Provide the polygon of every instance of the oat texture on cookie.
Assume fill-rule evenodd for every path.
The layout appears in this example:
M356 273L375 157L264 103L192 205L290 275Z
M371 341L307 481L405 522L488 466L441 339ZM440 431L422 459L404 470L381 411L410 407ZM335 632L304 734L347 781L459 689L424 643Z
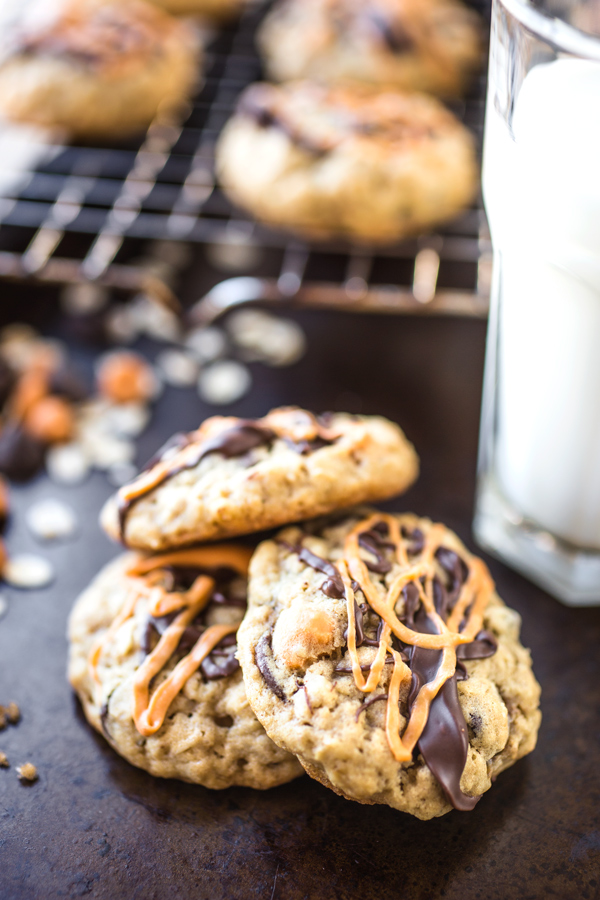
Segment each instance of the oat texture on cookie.
M101 573L76 604L70 623L71 655L69 674L90 722L99 729L122 756L153 774L179 778L217 788L237 784L262 788L286 781L298 774L298 764L269 740L248 706L236 652L236 633L246 606L246 578L251 549L241 545L223 544L170 552L151 556L128 555L117 560Z
M239 637L240 655L252 706L272 739L298 755L309 774L346 796L366 803L383 802L426 819L451 809L471 810L497 773L534 748L539 721L539 688L531 671L529 656L518 640L518 616L499 600L485 563L470 554L448 528L414 516L364 511L336 522L285 530L277 540L262 544L252 562L249 612Z

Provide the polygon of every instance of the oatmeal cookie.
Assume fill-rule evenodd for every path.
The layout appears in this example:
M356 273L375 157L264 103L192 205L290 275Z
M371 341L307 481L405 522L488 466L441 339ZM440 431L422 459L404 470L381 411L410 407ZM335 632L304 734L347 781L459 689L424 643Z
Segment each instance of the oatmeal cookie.
M250 564L249 609L238 634L239 654L250 704L272 740L296 755L310 775L340 794L363 803L383 803L426 820L452 809L471 810L497 774L534 749L540 721L539 688L532 672L529 652L519 643L520 617L501 602L485 564L469 553L456 536L444 526L408 513L390 515L371 510L358 510L335 521L310 523L286 529L259 546Z
M427 229L458 214L474 199L478 184L478 168L472 135L437 99L428 96L387 91L374 94L360 89L328 88L304 81L283 85L253 84L242 94L236 112L225 128L217 144L216 165L219 179L232 200L264 222L317 238L340 236L368 243L388 243Z
M156 776L176 778L217 789L235 785L264 789L289 781L303 771L294 758L271 742L249 707L237 658L235 633L245 609L247 568L251 550L231 544L148 557L137 554L124 554L105 567L78 600L69 619L70 652L69 678L81 701L87 719L126 760Z
M72 136L89 139L131 134L144 129L160 110L178 104L189 96L196 84L199 44L193 30L144 0L128 0L127 4L112 0L56 0L37 17L31 15L3 36L0 57L0 114L12 120L65 131Z
M259 33L258 42L270 77L278 81L306 78L333 84L356 83L379 87L424 91L446 96L463 94L482 62L482 28L478 15L458 0L281 0L267 16Z
M111 538L120 539L129 547L154 550L250 533L332 511L338 507L391 496L405 490L415 480L418 470L418 456L398 426L383 418L332 413L317 417L306 411L293 407L273 410L262 419L250 420L216 416L205 421L195 433L175 435L140 475L108 501L101 515L101 523Z

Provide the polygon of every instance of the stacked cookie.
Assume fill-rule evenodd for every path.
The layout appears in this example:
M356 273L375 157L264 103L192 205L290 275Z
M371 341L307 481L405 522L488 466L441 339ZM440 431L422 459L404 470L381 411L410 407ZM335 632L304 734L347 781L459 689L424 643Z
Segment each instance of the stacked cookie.
M344 236L366 243L389 243L450 219L471 203L477 189L478 169L473 139L467 129L433 96L454 97L464 94L481 62L481 30L477 15L457 0L281 0L263 21L258 40L268 74L283 85L252 85L241 97L236 114L226 127L217 146L217 172L224 187L234 201L265 222L317 238Z
M214 417L193 433L175 435L133 482L120 489L101 513L105 530L132 549L105 568L77 601L70 620L70 679L82 702L87 718L127 760L156 775L179 778L217 789L238 784L262 789L286 782L304 771L342 795L366 803L386 803L425 819L452 808L471 809L497 773L534 748L539 721L539 691L526 650L518 643L519 618L498 599L488 571L448 529L412 515L388 515L356 504L387 498L406 489L417 476L418 459L399 427L381 418L330 414L318 417L298 408L285 408L254 421ZM284 530L257 546L256 532L284 525Z

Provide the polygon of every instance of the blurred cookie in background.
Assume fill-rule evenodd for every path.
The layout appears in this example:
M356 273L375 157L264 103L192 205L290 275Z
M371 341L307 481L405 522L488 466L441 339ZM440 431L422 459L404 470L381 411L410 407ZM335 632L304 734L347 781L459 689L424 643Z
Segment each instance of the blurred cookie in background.
M278 81L308 78L335 84L353 82L429 92L445 96L459 95L465 91L482 62L481 24L477 14L457 0L280 0L265 20L258 34L259 48L264 58L269 76Z
M144 0L129 0L125 3L108 0L54 0L29 5L23 18L3 35L0 56L0 115L12 121L32 123L46 128L61 130L77 138L117 137L142 131L159 113L177 105L192 93L198 80L199 41L193 25L179 21Z
M213 20L221 21L233 18L241 11L247 0L150 0L157 6L175 15L196 15Z
M471 134L438 100L424 95L393 92L374 93L360 89L332 88L299 81L281 86L257 83L243 92L236 113L225 128L217 146L217 173L224 188L233 200L264 222L316 237L344 236L372 243L392 242L455 216L475 198L478 180L478 167Z

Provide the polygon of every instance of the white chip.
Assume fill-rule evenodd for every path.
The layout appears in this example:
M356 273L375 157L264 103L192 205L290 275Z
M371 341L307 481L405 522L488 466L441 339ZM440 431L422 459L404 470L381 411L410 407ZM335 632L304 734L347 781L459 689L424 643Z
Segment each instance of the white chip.
M260 310L244 309L232 314L228 320L227 327L234 344L243 351L244 358L248 361L258 360L273 366L284 366L293 364L301 358L306 348L306 340L304 332L300 326L292 320L273 316Z
M4 596L0 594L0 619L7 613L8 609L8 602Z
M4 567L3 574L4 580L14 587L25 589L32 589L44 587L51 583L54 578L54 571L50 562L45 558L25 553L9 558Z
M230 404L241 398L249 391L252 381L251 376L247 368L239 362L233 361L221 361L215 363L201 372L198 382L198 390L201 397L205 402L215 405L223 405Z
M158 302L144 295L139 295L132 303L131 312L139 332L161 341L172 342L178 341L181 335L181 324L179 318L174 312Z
M124 344L132 343L139 335L139 330L137 322L130 306L128 305L118 305L108 310L105 319L105 326L109 339L115 343Z
M261 347L263 361L270 366L280 367L291 365L296 362L304 355L306 348L306 338L303 330L295 321L284 319L274 319L263 340Z
M70 537L77 531L77 520L74 512L70 506L54 498L47 498L36 503L27 510L26 521L29 528L36 538L43 540L65 539Z
M162 376L167 384L177 387L186 387L193 386L197 380L199 369L199 363L192 353L181 350L163 350L156 358L156 363Z
M115 465L120 464L133 462L135 455L135 445L130 441L106 434L99 435L97 440L86 443L86 450L93 466L101 470L106 470Z
M108 303L109 295L107 289L97 284L89 282L65 286L61 293L60 298L61 305L63 309L67 314L76 316L81 315L89 315L97 312L104 308Z
M81 483L88 476L90 468L87 456L82 446L78 442L53 446L48 451L46 457L46 469L51 480L59 484L72 485Z
M198 328L193 330L188 333L185 339L185 345L201 363L206 363L214 361L225 354L227 350L227 339L225 333L217 328L212 327L208 328Z

